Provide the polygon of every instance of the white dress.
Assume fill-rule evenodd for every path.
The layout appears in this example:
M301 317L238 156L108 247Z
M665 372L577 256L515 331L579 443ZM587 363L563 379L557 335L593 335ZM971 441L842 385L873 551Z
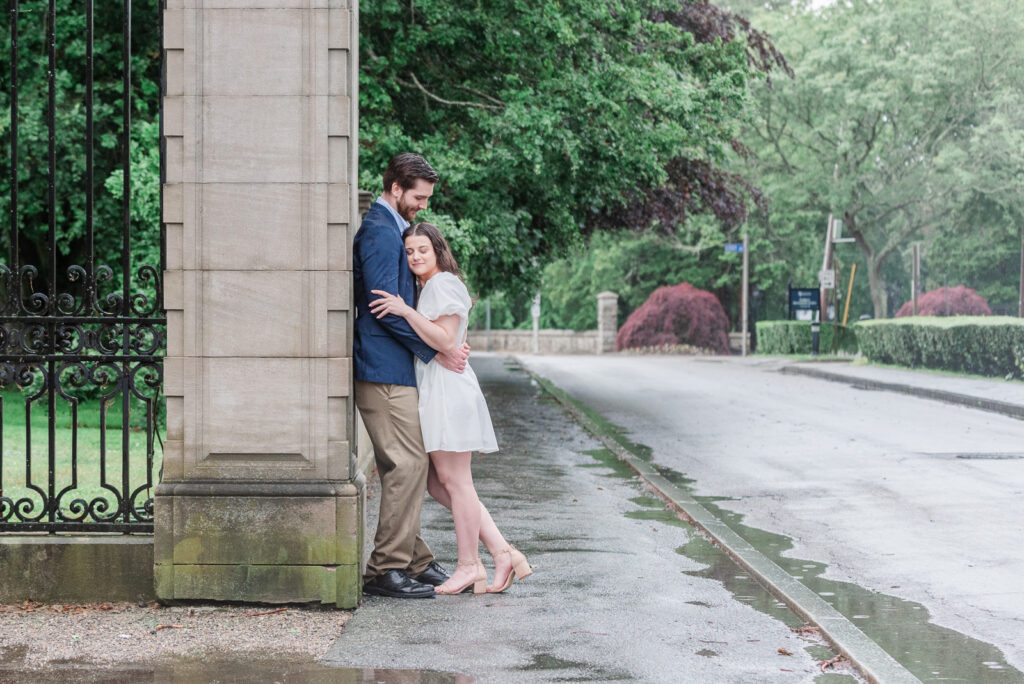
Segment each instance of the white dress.
M438 450L457 452L476 451L484 453L496 452L498 448L487 406L476 376L469 364L461 375L450 371L434 360L426 364L416 357L415 366L419 398L419 413L425 448L427 452ZM431 321L445 315L456 314L460 317L457 339L463 340L468 326L468 315L472 302L466 287L460 279L452 273L440 272L429 279L421 291L416 310Z

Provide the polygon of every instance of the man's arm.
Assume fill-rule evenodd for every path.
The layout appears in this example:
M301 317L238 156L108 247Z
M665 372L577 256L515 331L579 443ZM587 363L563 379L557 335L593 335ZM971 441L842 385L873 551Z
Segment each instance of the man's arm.
M401 247L400 239L393 231L384 229L370 231L363 237L360 252L360 259L362 267L362 279L365 301L370 302L377 298L371 290L382 290L393 293L398 293L399 263L394 256ZM418 336L406 320L398 316L389 314L378 320L382 327L393 337L425 363L429 363L437 353ZM373 315L366 311L366 315Z
M470 349L468 344L460 344L456 338L459 320L457 316L447 315L433 321L426 318L407 303L399 296L383 290L373 290L372 293L380 298L371 302L370 311L380 320L390 315L400 316L407 321L421 340L437 351L436 361L444 367L457 373L463 373L467 363Z

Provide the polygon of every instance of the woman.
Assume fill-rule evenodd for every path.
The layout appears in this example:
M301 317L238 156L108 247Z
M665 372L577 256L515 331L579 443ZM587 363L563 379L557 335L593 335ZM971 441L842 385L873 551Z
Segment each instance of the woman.
M515 579L522 579L532 573L525 557L505 541L487 510L478 499L471 476L471 451L496 452L497 445L487 407L474 372L468 364L463 374L454 373L433 362L425 364L417 358L416 369L421 427L431 463L428 479L428 492L453 513L458 549L457 567L451 578L435 589L438 594L455 594L472 589L474 593L495 593L505 591ZM371 311L379 318L391 314L404 318L425 343L440 352L460 346L465 337L472 302L449 246L436 227L428 223L419 223L407 229L403 235L409 265L421 288L417 308L413 309L398 296L383 291L373 290L381 298L370 303ZM485 569L478 557L478 539L483 542L495 562L494 584L487 586Z

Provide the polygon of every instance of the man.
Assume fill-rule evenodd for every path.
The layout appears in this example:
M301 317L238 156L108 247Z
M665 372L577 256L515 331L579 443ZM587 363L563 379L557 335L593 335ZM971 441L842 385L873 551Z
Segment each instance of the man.
M420 155L405 153L393 158L383 175L383 193L369 209L353 241L353 263L356 312L354 344L355 400L374 448L376 463L381 482L380 513L374 550L368 562L364 582L364 593L401 598L427 598L435 595L434 587L449 579L420 536L420 515L430 460L422 443L413 355L426 363L434 359L450 370L463 372L468 354L467 348L440 355L423 342L404 319L390 314L377 321L369 309L369 302L377 299L373 289L396 293L411 305L415 297L414 277L408 268L402 233L427 205L439 176Z

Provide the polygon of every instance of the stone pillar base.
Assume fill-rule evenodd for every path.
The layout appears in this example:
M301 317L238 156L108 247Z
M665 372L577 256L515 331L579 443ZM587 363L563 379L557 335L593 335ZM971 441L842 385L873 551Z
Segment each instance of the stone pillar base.
M365 482L360 475L352 482L315 482L275 483L210 481L162 484L155 491L155 517L154 580L157 597L164 600L201 599L265 602L269 603L310 602L332 603L341 608L355 608L361 596L361 562L365 509Z

